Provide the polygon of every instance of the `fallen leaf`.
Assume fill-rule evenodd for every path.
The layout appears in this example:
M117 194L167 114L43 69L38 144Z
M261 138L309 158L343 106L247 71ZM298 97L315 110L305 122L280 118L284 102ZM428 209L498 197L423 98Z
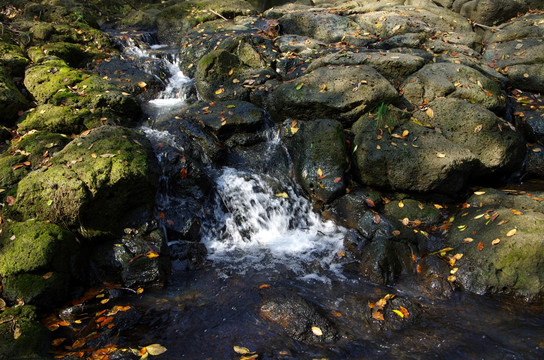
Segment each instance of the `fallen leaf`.
M311 328L312 331L314 335L319 336L323 336L323 334L322 330L318 327L315 327L315 326Z
M448 276L447 280L450 282L455 282L456 280L456 276L452 275Z
M304 85L304 83L300 82L302 83L300 83L296 86L296 90L300 90Z
M403 208L404 206L404 205L403 201L399 201L398 206L399 208Z
M341 317L343 316L342 313L341 313L337 311L332 311L331 314L336 317Z
M518 229L514 228L507 232L506 236L509 237L510 237L516 234L517 230Z
M400 311L401 311L405 318L409 318L409 312L405 307L401 306L399 306Z
M403 218L401 221L401 222L404 226L408 226L410 222L409 218L405 217L407 218Z
M477 250L480 251L484 248L484 244L481 242L479 242L477 246Z
M234 71L234 69L230 69L228 73L229 76L233 75Z
M404 318L404 314L399 310L393 309L391 310L397 315L402 318Z
M252 354L250 355L242 355L239 360L253 360L257 359L259 355L257 354Z
M144 290L142 287L139 287L138 289L137 287L136 294L141 294L145 291Z
M474 192L474 194L480 196L478 195L482 195L486 193L485 191L478 191Z
M22 334L22 331L19 325L20 324L16 324L13 331L13 337L16 341Z
M375 214L374 217L374 222L375 224L379 224L381 222L381 218L379 214Z
M181 179L186 179L188 174L187 175L187 170L186 168L182 168L180 172Z
M429 107L426 111L426 113L430 118L434 118L434 111L430 108Z
M402 233L398 230L393 230L392 233L394 236L398 236Z
M234 344L233 349L237 354L238 354L242 355L252 353L248 348L235 345Z
M509 220L502 220L496 225L499 226L503 225L509 222Z
M402 138L403 136L404 138L408 136L409 134L409 130L407 130L405 129L402 134Z
M221 88L217 90L215 92L216 96L217 95L221 94L225 92L225 89L223 88Z
M498 238L494 239L491 243L492 245L496 245L500 243L501 240Z
M108 153L100 155L100 157L105 158L112 158L116 156L116 155Z
M334 182L335 184L340 182L342 179L341 177L336 177L334 180Z
M146 253L146 257L149 258L154 258L159 257L159 254L153 251L149 251Z
M141 81L136 84L141 88L145 88L147 85L147 83L143 81Z
M59 338L52 340L51 343L52 346L58 346L63 343L66 339L67 338Z
M259 289L268 288L272 286L269 284L262 284L258 287Z
M521 215L524 213L520 211L515 209L511 209L513 210L510 210L512 214L517 215Z
M152 344L145 347L147 351L149 354L154 356L159 355L167 351L167 348L159 344Z
M42 276L43 278L47 280L48 279L52 277L53 273L54 272L48 272Z
M480 124L476 126L474 130L474 134L478 133L482 130L483 126L484 125Z
M446 156L444 153L438 152L434 155L438 158L445 158Z
M372 317L377 320L383 321L385 320L383 314L380 312L377 311L372 313Z
M72 347L73 349L81 347L86 344L86 339L82 338L83 339L78 339L73 342Z
M365 202L369 207L375 207L375 204L371 199L367 198L366 197Z
M274 195L277 197L281 197L286 199L290 197L289 196L286 192L281 192L283 193L278 193Z

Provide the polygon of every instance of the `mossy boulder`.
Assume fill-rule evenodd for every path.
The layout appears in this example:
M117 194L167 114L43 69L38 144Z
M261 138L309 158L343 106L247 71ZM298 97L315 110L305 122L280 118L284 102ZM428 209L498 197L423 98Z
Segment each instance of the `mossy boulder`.
M57 43L48 43L41 46L36 46L30 47L27 51L29 58L35 63L41 62L51 57L57 57L67 62L68 65L78 67L85 55L84 49L82 47L72 43L59 42Z
M0 125L12 126L18 116L19 111L25 110L29 107L27 101L23 96L18 89L9 74L4 68L0 67L0 113L2 113L2 117L0 121Z
M400 220L407 218L411 221L419 221L424 225L433 225L438 223L442 217L440 211L431 204L408 198L400 200L394 200L386 204L385 205L385 213L394 218Z
M143 135L133 130L112 126L104 126L74 140L50 160L52 165L46 168L34 171L19 183L16 202L13 207L14 215L26 218L35 218L63 223L70 227L78 227L81 233L89 237L97 235L120 231L131 216L143 208L153 206L157 180L156 160L149 142Z
M5 359L22 360L43 360L47 358L45 355L47 335L45 329L40 323L34 306L28 305L8 309L0 313L0 353ZM20 333L19 337L14 333L17 328Z
M95 112L98 122L103 118L110 122L132 123L139 118L141 111L138 101L131 95L123 92L118 88L98 76L71 68L62 60L54 58L33 66L27 69L24 82L30 93L41 103L70 106L77 109L88 109ZM109 114L110 117L104 116Z
M11 76L23 76L25 68L28 65L29 61L25 56L21 48L16 45L4 42L0 42L0 66L3 66Z
M71 277L69 274L53 272L52 274L46 273L40 274L28 273L6 276L2 281L3 291L2 293L5 300L13 303L18 299L23 299L25 304L34 305L42 308L52 308L61 304L69 298L70 291Z
M0 273L3 277L25 272L38 271L53 271L68 274L72 273L76 274L81 265L79 255L79 247L73 234L53 224L39 221L27 221L10 223L4 227L0 241Z
M20 132L27 132L33 130L43 130L55 133L65 134L69 135L74 134L79 134L82 130L94 128L98 126L100 121L94 113L85 108L79 109L68 106L59 106L48 104L42 104L25 113L19 120L17 127Z
M446 241L446 246L452 247L464 256L454 264L458 269L455 282L465 290L479 294L507 294L514 295L531 300L544 295L544 245L540 236L544 230L544 214L533 210L523 211L513 208L505 207L495 204L492 212L488 212L489 206L479 207L473 206L455 217L449 237ZM478 201L474 198L470 203Z
M13 186L28 174L29 167L23 163L27 161L27 156L21 154L13 155L5 153L0 156L0 187L4 188Z
M17 152L26 155L30 165L25 164L25 166L29 166L34 169L41 167L46 166L51 156L63 149L66 144L71 140L68 136L62 134L52 133L44 131L36 131L21 137L20 141L13 143L9 151L16 153Z
M294 173L297 181L311 198L318 202L326 203L345 193L347 182L345 178L348 165L348 158L345 139L344 130L340 122L328 119L320 119L312 121L289 122L282 133L294 163Z

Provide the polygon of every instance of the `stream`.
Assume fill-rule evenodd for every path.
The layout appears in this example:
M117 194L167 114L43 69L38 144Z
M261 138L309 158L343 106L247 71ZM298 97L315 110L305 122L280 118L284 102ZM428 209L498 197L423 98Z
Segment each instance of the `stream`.
M168 349L159 359L238 359L242 356L233 352L233 346L241 346L257 352L261 359L544 359L544 316L542 305L529 305L504 298L480 296L455 291L447 300L423 294L413 278L402 279L393 289L360 280L358 273L351 268L349 256L345 256L342 243L347 230L321 219L296 185L288 179L274 178L273 172L253 172L248 168L206 168L208 178L213 179L213 196L205 197L206 217L201 226L202 260L197 266L183 259L174 259L172 275L165 288L118 300L141 310L145 315L137 326L122 335L128 343L138 344L159 343ZM184 76L176 65L176 49L131 40L123 51L144 67L147 58L160 59L168 71L165 89L158 98L147 102L144 107L148 120L141 127L158 151L157 155L161 161L161 147L163 143L183 151L169 133L156 127L165 119L170 119L187 105L187 94L192 88L191 79ZM332 318L339 330L339 340L329 343L306 343L295 340L277 325L262 318L259 314L262 290L268 288L280 293L296 293L319 307ZM387 292L409 300L419 308L411 326L397 330L383 330L370 325L366 315L369 311L368 304L382 298ZM163 179L157 199L158 211L183 217L191 209L182 196L176 198L168 190L168 180ZM278 152L288 156L277 135L276 129L272 123L265 133L268 139L259 159L260 163L273 162L267 156ZM169 235L169 244L172 249L183 244Z

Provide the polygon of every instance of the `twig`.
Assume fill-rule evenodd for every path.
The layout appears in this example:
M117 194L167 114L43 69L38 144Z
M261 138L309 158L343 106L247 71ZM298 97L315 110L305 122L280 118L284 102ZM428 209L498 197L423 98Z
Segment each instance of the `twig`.
M215 11L211 9L209 9L209 11L223 19L223 20L227 21L229 20L222 15Z
M500 30L500 28L491 26L489 26L475 22L476 21L471 21L473 27L476 26L486 29L493 30Z

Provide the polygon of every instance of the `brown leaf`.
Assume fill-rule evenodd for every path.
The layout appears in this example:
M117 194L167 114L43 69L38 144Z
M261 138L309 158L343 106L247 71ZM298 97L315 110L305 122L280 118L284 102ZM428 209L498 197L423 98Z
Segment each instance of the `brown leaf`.
M187 170L186 168L182 168L180 172L181 179L186 179L187 177Z
M341 177L336 177L334 180L334 182L335 184L340 182L342 179Z
M377 320L383 321L385 320L383 314L381 312L377 311L373 312L372 313L372 317Z
M53 274L53 272L48 272L42 276L44 280L45 278L46 280L50 278L51 278L51 277Z
M375 204L371 199L367 198L365 200L366 204L370 207L375 207Z
M405 318L409 318L409 312L405 307L401 306L399 306L399 308L401 312L404 316Z
M479 242L477 246L477 250L480 251L484 248L484 244L481 242Z
M6 202L8 206L13 206L15 202L15 197L11 196L7 196L6 198Z

